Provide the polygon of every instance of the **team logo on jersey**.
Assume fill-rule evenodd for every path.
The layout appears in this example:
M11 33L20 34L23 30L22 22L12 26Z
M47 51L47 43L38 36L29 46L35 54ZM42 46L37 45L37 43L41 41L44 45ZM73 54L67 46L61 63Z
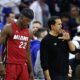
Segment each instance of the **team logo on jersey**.
M18 35L14 35L13 39L17 40L28 41L28 39L29 37Z

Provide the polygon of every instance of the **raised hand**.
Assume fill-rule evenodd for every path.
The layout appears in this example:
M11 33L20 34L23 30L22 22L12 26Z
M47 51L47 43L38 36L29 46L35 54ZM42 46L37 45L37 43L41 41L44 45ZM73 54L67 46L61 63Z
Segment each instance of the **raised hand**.
M67 32L63 30L62 32L62 36L58 37L59 39L66 40L70 40L70 34Z

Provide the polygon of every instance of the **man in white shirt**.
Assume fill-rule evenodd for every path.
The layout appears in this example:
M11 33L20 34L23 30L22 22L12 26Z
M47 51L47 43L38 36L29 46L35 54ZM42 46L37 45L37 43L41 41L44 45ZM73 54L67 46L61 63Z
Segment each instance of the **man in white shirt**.
M42 25L46 27L47 26L46 22L47 24L47 20L50 16L49 8L47 4L46 5L45 0L37 0L35 1L30 5L30 9L32 9L34 13L34 18L32 22L31 23L30 28L32 28L32 24L34 21L38 21L42 23L40 24L44 24Z

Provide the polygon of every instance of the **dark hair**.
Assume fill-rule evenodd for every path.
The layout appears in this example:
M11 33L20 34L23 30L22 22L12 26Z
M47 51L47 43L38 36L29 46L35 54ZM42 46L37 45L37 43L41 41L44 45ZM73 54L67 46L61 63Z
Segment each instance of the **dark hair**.
M35 33L34 35L38 38L42 37L41 36L41 33L44 33L42 32L47 31L48 33L48 29L46 28L39 28Z
M51 28L52 23L54 26L55 23L56 18L57 19L61 19L60 18L59 16L51 16L51 18L49 18L48 22L48 26L50 30Z
M34 21L33 24L35 23L39 23L41 26L41 22L39 21Z
M12 12L8 13L6 13L5 16L5 18L7 18L11 15L9 14L15 14Z
M29 8L25 8L21 11L21 15L22 15L30 19L33 19L34 18L34 14L32 10Z

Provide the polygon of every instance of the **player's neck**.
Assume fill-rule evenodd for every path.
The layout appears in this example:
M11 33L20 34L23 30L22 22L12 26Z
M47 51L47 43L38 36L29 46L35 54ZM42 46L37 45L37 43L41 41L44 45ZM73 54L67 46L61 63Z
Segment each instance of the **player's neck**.
M22 26L20 22L18 20L17 23L15 24L17 24L19 29L22 29Z

